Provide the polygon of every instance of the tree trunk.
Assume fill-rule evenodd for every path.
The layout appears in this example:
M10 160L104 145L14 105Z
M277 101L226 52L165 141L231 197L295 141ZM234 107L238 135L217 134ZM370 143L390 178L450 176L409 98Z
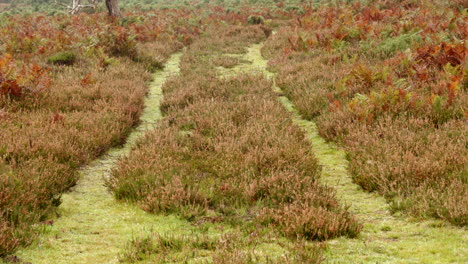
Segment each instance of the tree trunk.
M73 0L72 2L72 6L70 12L70 13L74 15L74 14L78 13L79 9L80 9L81 1L82 0Z
M121 17L121 13L118 4L118 0L106 0L106 5L108 10L109 16L114 17Z

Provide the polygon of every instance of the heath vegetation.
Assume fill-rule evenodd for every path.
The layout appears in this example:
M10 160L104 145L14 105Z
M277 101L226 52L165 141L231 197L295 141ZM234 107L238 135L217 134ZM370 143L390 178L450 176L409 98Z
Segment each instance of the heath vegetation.
M29 242L32 237L30 225L46 220L53 207L60 203L60 195L77 181L76 169L114 145L121 144L130 130L138 121L146 89L146 83L150 78L147 65L160 65L171 53L189 43L191 38L198 34L198 26L183 18L189 13L179 10L168 12L157 12L141 16L139 21L125 27L109 21L105 16L84 14L72 17L64 16L45 17L41 15L21 16L11 16L0 27L0 122L2 134L0 141L0 255L6 254L17 247Z
M0 259L31 243L41 232L41 226L51 223L61 202L61 195L77 183L80 168L104 153L111 147L121 145L139 121L152 71L160 70L172 53L183 51L179 75L173 76L164 84L161 108L164 118L138 142L129 155L118 162L107 182L107 187L119 202L130 202L153 214L178 216L199 231L193 235L148 233L134 237L120 257L121 262L182 262L192 260L209 263L321 263L326 240L358 237L363 226L337 198L335 188L320 183L321 167L314 155L314 148L279 100L273 89L275 83L304 118L315 122L322 137L335 142L346 151L353 180L365 191L376 192L386 198L392 211L419 218L435 218L463 229L468 224L467 77L467 2L434 0L301 1L257 0L153 1L121 0L122 19L110 18L104 12L104 5L72 16L49 0L0 1ZM237 72L239 67L255 63L243 59L250 45L264 43L262 53L275 77L271 80L260 71ZM203 234L204 223L216 225L224 231Z
M446 3L442 1L371 1L367 4L358 1L339 5L326 5L310 9L287 26L279 28L276 36L268 41L262 53L271 58L271 67L278 72L277 83L294 103L305 118L314 119L318 124L321 135L329 140L337 141L347 150L354 181L366 190L379 192L389 200L394 211L402 211L418 217L432 217L444 219L456 225L466 226L468 220L467 179L466 167L468 154L466 148L467 86L466 55L467 19L465 6L461 3Z
M362 226L334 199L334 190L318 184L320 169L301 130L293 124L288 113L277 99L272 90L272 82L259 75L240 75L229 78L219 78L212 60L226 53L243 53L248 45L265 40L265 32L258 26L241 27L217 25L208 29L203 36L195 41L184 54L181 65L181 74L167 82L164 87L164 99L161 107L166 121L145 137L131 153L115 170L108 184L118 199L136 201L148 212L167 214L177 214L190 221L197 222L207 218L236 227L240 225L245 232L253 232L263 226L277 230L279 234L293 239L321 241L338 236L356 237ZM246 260L239 263L256 263Z

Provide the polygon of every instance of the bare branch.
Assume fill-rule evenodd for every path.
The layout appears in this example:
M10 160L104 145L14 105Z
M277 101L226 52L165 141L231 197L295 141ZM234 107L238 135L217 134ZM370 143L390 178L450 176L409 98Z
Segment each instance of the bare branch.
M61 6L65 8L69 14L76 14L81 10L85 8L90 8L96 10L98 3L102 1L100 0L88 0L89 4L81 4L81 1L83 0L72 0L72 1L71 5L67 5L61 2L59 2L56 0L55 0L55 4Z

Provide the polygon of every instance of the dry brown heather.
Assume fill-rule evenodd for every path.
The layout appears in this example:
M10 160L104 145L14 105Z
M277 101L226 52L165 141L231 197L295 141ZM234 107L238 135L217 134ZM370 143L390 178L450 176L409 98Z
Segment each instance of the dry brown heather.
M76 182L78 176L75 169L97 156L110 147L121 143L137 121L143 105L143 99L150 76L144 64L132 62L129 58L121 57L105 69L86 60L81 60L74 66L54 66L52 69L55 79L50 90L38 97L28 97L16 99L0 97L0 125L1 129L0 148L0 255L10 252L20 245L26 244L34 237L30 225L47 219L48 215L60 201L60 193L66 190ZM156 60L164 60L177 47L161 43L145 44L146 48L156 48L160 55ZM89 72L93 73L90 78L85 78Z
M369 191L377 191L386 197L395 211L405 211L414 216L442 218L455 225L466 226L468 222L468 187L466 166L468 162L466 109L468 100L466 62L466 44L460 44L456 39L466 39L466 18L455 8L442 5L435 9L430 0L412 5L396 5L388 1L376 1L368 7L350 4L337 9L332 7L323 7L293 22L291 26L280 27L276 35L268 40L262 52L271 59L272 68L278 72L277 83L294 103L304 118L316 120L321 135L328 140L339 141L348 153L354 181ZM403 30L398 28L399 21L413 21ZM452 25L444 24L449 18L437 14L441 12L451 15ZM441 42L434 34L450 39L449 43ZM392 35L377 34L386 30ZM367 49L366 45L374 45Z
M301 130L292 123L290 115L281 105L272 91L271 82L263 76L242 74L228 79L218 78L212 60L223 53L242 52L248 45L265 40L265 33L258 27L217 26L208 31L206 36L194 42L187 51L182 60L180 76L175 77L165 84L162 110L166 116L163 123L143 139L127 158L121 161L109 184L118 199L137 201L147 211L167 214L176 213L189 220L196 220L203 216L212 216L232 225L253 226L260 224L275 228L289 237L322 240L342 235L354 237L362 228L347 211L335 199L333 189L317 184L320 168Z

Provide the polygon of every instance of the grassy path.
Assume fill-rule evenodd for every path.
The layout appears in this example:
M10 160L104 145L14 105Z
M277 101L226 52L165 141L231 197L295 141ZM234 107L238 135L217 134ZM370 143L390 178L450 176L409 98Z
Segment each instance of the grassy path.
M16 255L23 261L35 264L44 263L70 263L117 263L119 255L129 240L143 232L154 230L162 232L168 232L175 229L183 230L186 222L173 217L157 216L149 214L133 205L116 202L105 186L105 178L118 160L122 155L127 155L138 139L148 130L153 128L155 123L162 118L159 107L162 96L161 87L168 77L179 72L179 62L182 54L178 53L172 56L167 63L164 70L155 73L154 80L151 84L149 93L145 102L146 107L141 117L141 123L130 135L124 147L113 149L81 170L81 178L78 183L70 192L63 195L61 205L58 210L61 215L40 239L37 243L28 248L19 251Z
M296 124L303 128L313 146L313 150L323 169L321 182L336 189L338 198L342 204L350 205L350 211L355 214L364 226L361 236L356 239L339 238L329 242L329 249L326 254L328 263L468 263L468 233L466 229L456 228L437 220L425 221L419 221L398 216L390 215L386 201L382 197L376 194L365 192L357 185L353 183L347 169L348 164L345 153L333 144L327 142L319 136L315 123L302 119L290 100L283 96L280 88L274 85L274 90L280 95L279 99L288 110L293 113L293 119ZM262 44L252 45L249 51L242 59L252 63L237 66L230 72L258 71L264 73L269 79L274 79L274 74L267 70L267 61L262 56L260 51Z
M162 96L161 87L168 76L179 72L178 66L181 54L176 54L171 57L164 71L156 73L146 103L147 107L141 118L141 125L132 133L123 147L112 149L105 155L82 170L82 177L78 184L70 193L64 194L62 204L59 209L61 216L48 230L35 245L16 253L21 260L35 264L42 263L117 263L119 255L129 240L146 232L190 234L193 227L174 216L157 216L146 213L135 206L116 202L105 186L105 178L120 157L127 155L137 140L146 131L152 128L161 117L159 102ZM455 228L438 221L419 221L391 215L383 198L363 191L353 183L347 169L345 153L332 144L326 142L318 135L315 123L302 119L290 101L284 96L279 88L274 86L280 100L293 115L294 122L303 128L313 145L315 155L323 167L322 183L335 187L340 202L349 205L351 210L365 226L360 238L354 239L341 238L329 241L327 255L327 263L468 263L468 257L468 233L466 229ZM250 47L247 54L237 56L251 63L241 64L231 69L220 69L220 74L225 76L248 72L258 72L273 80L275 75L267 70L267 62L261 55L262 44L257 44Z

